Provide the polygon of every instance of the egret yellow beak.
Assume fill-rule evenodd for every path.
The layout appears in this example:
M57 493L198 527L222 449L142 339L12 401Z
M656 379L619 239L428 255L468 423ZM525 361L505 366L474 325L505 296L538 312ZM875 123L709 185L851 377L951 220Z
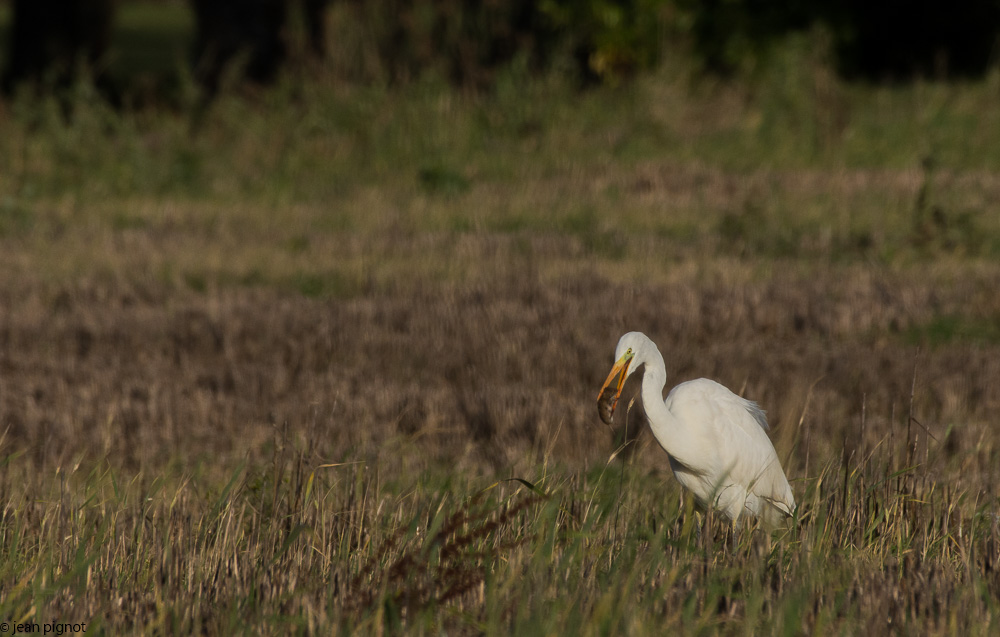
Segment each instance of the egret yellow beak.
M635 355L630 351L624 355L615 363L603 385L597 398L599 414L602 420L607 424L611 424L613 414L622 391L630 364ZM610 406L606 395L610 391L613 380L614 382L614 394L610 401Z

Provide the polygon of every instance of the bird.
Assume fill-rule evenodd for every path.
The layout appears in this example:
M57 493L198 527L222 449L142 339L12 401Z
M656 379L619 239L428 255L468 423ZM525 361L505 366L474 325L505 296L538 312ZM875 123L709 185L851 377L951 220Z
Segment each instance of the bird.
M693 493L702 505L721 511L734 525L743 517L759 520L762 527L772 530L785 526L796 510L794 497L773 445L767 434L768 426L765 412L755 402L742 398L715 381L703 378L680 383L663 399L666 376L664 359L655 343L642 332L628 332L620 338L615 351L615 362L598 395L598 412L603 421L610 426L627 378L637 373L641 378L641 387L637 401L655 438L667 455L673 475L682 486Z

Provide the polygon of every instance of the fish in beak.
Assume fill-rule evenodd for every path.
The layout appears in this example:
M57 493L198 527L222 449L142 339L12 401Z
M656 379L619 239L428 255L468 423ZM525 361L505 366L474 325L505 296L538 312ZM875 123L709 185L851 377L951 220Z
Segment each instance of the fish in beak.
M613 366L598 395L598 409L601 420L609 425L613 423L613 415L622 391L634 354L630 349Z

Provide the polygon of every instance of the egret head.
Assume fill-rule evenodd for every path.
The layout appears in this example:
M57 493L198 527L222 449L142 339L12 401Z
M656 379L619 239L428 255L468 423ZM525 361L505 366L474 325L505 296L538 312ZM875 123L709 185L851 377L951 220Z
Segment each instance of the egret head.
M662 368L662 360L657 349L650 339L640 332L629 332L622 336L617 345L615 355L616 360L598 395L598 408L601 419L607 424L612 424L613 415L627 378L637 369L644 365L654 354L660 361Z

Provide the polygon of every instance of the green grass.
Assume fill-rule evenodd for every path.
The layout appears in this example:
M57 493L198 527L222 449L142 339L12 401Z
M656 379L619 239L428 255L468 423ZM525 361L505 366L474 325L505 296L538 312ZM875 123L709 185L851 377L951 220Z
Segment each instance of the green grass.
M69 122L57 103L15 103L4 126L2 187L10 209L24 209L37 236L63 224L61 208L81 210L94 232L127 232L142 224L150 235L179 226L166 217L142 219L160 203L214 207L211 230L268 250L301 237L333 237L346 230L374 237L390 227L403 234L490 232L517 235L564 233L578 238L597 258L622 259L640 242L657 241L661 254L739 254L750 257L855 263L875 259L890 265L940 256L994 258L1000 249L1000 226L992 209L998 158L969 146L1000 147L1000 126L988 123L993 77L974 85L920 84L890 88L866 88L834 83L837 124L819 154L801 144L804 133L790 125L765 126L759 117L825 119L793 102L772 101L774 90L811 92L809 85L789 87L770 77L730 84L700 85L667 69L622 88L579 93L555 78L522 79L516 96L501 87L485 96L456 93L432 79L389 90L321 80L295 88L292 79L252 101L225 95L194 123L192 113L149 109L119 114L92 102L85 88ZM964 130L972 112L987 113L975 133ZM134 208L109 215L97 211L105 201ZM320 258L313 274L321 277L332 265ZM6 233L27 231L25 224L4 223ZM931 156L935 170L925 175L922 166Z
M798 633L804 629L829 633L889 630L988 635L997 629L999 582L988 572L998 535L989 508L905 470L891 472L889 467L828 465L803 485L798 527L772 540L746 528L732 533L722 523L694 515L690 501L679 501L662 476L615 465L579 474L558 466L536 467L535 482L470 479L430 470L413 484L384 463L316 464L310 451L277 445L271 461L215 465L210 476L189 472L130 477L102 464L36 476L26 484L4 483L9 500L0 580L6 588L0 611L10 618L88 623L88 631L111 632L368 632L525 634L688 633ZM109 595L118 611L101 615ZM14 458L7 469L24 468L24 458Z
M933 347L948 343L962 342L981 345L988 344L994 345L1000 342L1000 321L995 317L980 317L957 315L938 316L924 324L915 325L909 328L905 335L907 340L915 344Z

